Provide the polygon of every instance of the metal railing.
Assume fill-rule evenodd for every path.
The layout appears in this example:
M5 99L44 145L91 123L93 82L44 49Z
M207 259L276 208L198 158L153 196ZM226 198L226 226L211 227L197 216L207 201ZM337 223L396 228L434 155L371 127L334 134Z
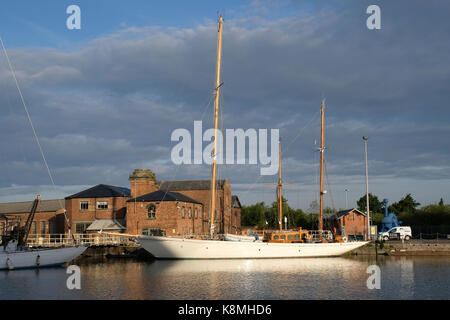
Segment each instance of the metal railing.
M66 234L47 234L43 236L30 235L27 242L28 245L34 247L58 247L78 245L93 246L128 246L135 247L140 246L136 239L127 237L93 233L94 234L74 234L73 237Z
M311 236L311 241L314 242L319 242L322 240L326 240L332 242L333 240L333 235L331 231L327 230L321 230L323 231L315 230L309 230L308 233L309 236Z

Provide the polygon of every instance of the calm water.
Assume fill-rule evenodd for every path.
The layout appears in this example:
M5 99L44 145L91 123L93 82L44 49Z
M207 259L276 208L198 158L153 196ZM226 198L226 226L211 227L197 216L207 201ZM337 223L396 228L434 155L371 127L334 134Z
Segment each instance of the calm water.
M450 257L379 257L377 262L373 257L356 258L331 258L264 260L164 261L104 260L100 262L78 262L81 269L81 290L70 290L65 286L68 275L65 268L52 268L37 270L0 271L0 299L189 299L450 299ZM381 289L367 290L366 281L369 276L366 272L367 267L376 263L381 269Z

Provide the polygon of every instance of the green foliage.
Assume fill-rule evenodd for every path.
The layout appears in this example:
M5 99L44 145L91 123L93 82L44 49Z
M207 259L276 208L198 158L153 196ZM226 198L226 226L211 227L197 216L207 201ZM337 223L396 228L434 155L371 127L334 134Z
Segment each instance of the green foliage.
M379 201L378 197L369 193L369 208L371 213L382 213L383 202ZM357 201L358 209L363 212L366 212L366 194L363 196Z
M254 205L246 206L242 206L241 217L241 222L242 226L276 229L279 228L278 218L278 209L277 202L273 202L270 207L265 205L263 201ZM317 225L317 219L316 215L304 213L301 209L295 210L288 206L287 200L283 197L283 227L284 225L284 216L287 216L288 220L288 228L296 228L301 227L305 229L310 229L314 224Z
M398 214L398 218L403 222L403 225L450 225L450 205L437 205L428 205L416 210L415 212L402 212Z
M411 195L412 194L407 194L404 198L399 201L394 203L390 206L389 207L389 212L393 212L398 215L398 214L403 213L414 213L416 212L416 208L421 204L417 202L416 202Z
M243 226L260 227L264 227L266 219L265 216L266 207L263 201L254 205L247 206L243 206L242 208L241 215L241 223Z
M382 213L372 213L370 217L373 223L374 224L381 225L381 222L384 217L384 214Z
M326 214L331 214L339 212L335 209L328 207L326 207L323 209L323 213Z

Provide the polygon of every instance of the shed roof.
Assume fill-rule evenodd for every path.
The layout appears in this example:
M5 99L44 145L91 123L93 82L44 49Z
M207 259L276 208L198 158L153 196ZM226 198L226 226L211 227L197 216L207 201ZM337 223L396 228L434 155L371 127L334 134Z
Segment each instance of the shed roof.
M164 180L159 183L160 190L178 191L187 190L211 190L211 180L188 180L168 181L164 181ZM226 179L222 180L217 180L217 189L223 189Z
M24 202L16 202L0 203L0 214L21 214L30 212L34 201L26 201ZM55 200L42 200L40 201L36 212L55 212L61 209L62 205L64 208L64 199L57 199Z
M329 219L339 219L342 217L347 215L352 212L355 212L361 215L365 216L367 215L363 212L355 208L350 209L342 210L336 213L332 214L326 214L325 213L324 218Z
M117 197L129 197L131 193L130 189L126 188L108 185L100 184L93 187L72 195L65 198L65 199L84 198L96 198Z
M93 221L86 230L88 231L109 230L123 230L127 229L120 223L124 223L122 221L110 219L99 219L94 221Z
M127 202L144 202L167 201L176 201L194 203L202 204L200 201L196 200L185 195L180 193L160 190L154 192L146 194L136 198L128 200Z

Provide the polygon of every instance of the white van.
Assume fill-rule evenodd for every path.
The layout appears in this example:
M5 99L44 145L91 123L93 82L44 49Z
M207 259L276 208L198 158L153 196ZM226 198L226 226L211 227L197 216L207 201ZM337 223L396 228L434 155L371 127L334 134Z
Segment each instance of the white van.
M397 234L401 235L400 236L400 239L409 240L412 238L412 234L411 227L407 226L403 226L399 227L396 227L392 228L386 232L381 232L380 235L383 240L396 239L397 239Z

